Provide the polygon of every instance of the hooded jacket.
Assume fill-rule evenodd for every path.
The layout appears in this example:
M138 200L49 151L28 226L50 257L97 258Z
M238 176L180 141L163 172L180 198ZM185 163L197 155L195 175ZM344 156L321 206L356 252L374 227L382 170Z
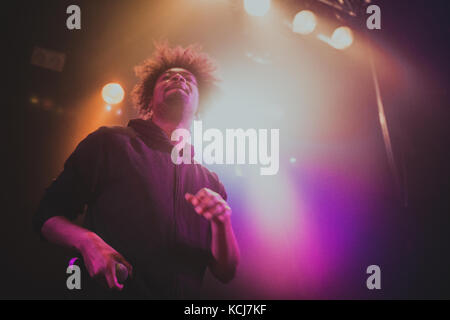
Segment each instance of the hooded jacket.
M218 193L226 200L226 191L216 175L198 163L175 165L171 159L172 144L167 136L159 127L149 120L135 119L130 121L127 127L101 127L84 139L66 161L63 170L47 189L33 218L33 226L38 233L47 219L54 216L64 216L72 220L85 211L84 226L97 234L108 244L125 257L133 266L133 279L128 279L123 291L116 295L123 297L160 299L197 298L204 274L212 256L211 249L211 227L209 221L197 214L193 208L184 198L186 192L194 194L205 186ZM90 279L83 279L86 284L84 292L92 292L92 298L107 297L112 294L102 289ZM84 277L89 277L87 271L82 269Z

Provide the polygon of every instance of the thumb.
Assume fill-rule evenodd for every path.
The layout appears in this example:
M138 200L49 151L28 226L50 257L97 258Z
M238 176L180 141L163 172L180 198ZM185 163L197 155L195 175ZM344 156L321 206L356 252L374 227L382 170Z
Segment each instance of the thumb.
M123 265L127 270L128 275L133 276L133 268L131 264L123 257L121 256L117 256L116 259L118 263L117 265Z

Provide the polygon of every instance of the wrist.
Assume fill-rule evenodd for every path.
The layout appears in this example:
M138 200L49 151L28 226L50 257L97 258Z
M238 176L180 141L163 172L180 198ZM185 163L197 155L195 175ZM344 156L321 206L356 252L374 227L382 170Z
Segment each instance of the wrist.
M231 214L229 213L225 213L227 214L223 214L216 217L211 220L211 224L219 228L225 228L231 225Z
M76 249L82 254L87 250L87 248L91 246L93 241L95 241L98 237L99 239L98 235L91 231L87 231L80 235L80 236L78 240L75 245Z

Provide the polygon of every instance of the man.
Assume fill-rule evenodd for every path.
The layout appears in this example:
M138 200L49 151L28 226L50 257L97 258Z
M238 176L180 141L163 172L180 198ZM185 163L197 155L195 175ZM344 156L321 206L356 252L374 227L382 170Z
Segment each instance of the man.
M199 164L174 164L171 159L172 146L177 142L169 139L175 129L189 129L206 95L214 86L214 65L208 56L195 46L170 48L167 44L157 44L155 54L135 70L141 79L132 93L142 118L129 121L128 127L103 127L92 133L80 143L64 165L64 170L46 191L34 219L34 227L48 241L78 250L89 275L108 290L104 292L95 288L98 297L109 297L108 292L121 291L116 297L151 298L195 298L207 267L216 278L225 283L234 277L239 258L239 250L231 224L231 210L226 201L227 195L217 176ZM83 228L71 222L87 207ZM119 266L130 276L124 283L120 283Z

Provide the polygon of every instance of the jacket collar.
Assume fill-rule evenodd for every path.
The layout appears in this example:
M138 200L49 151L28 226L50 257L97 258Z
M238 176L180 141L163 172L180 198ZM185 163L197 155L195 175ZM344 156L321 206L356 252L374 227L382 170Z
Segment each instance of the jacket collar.
M174 146L172 144L170 139L164 131L151 120L133 119L128 122L128 127L130 127L149 145L165 151L171 152ZM194 156L194 149L192 145L190 145L191 149L191 158L195 157Z
M133 119L129 121L128 126L132 128L143 138L147 141L153 142L151 143L160 146L168 146L172 147L171 141L167 135L160 127L155 124L150 120L137 119Z

